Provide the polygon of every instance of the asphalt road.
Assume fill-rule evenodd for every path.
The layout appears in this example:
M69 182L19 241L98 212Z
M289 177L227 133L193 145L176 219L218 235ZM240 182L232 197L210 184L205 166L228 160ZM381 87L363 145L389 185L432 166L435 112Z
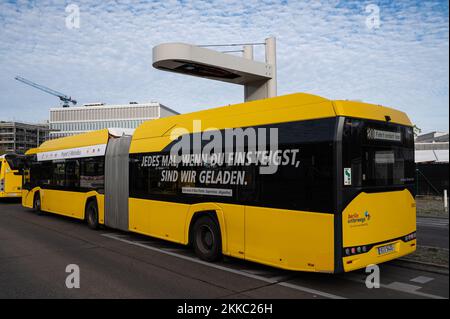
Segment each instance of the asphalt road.
M447 275L401 267L394 262L381 265L381 287L377 289L366 289L364 271L360 271L338 275L305 273L284 271L244 261L228 258L219 263L211 264L198 260L189 248L142 236L110 230L93 231L81 222L53 215L39 216L17 204L0 202L0 298L449 298L449 279ZM66 267L70 264L77 264L80 270L80 289L70 289L66 288Z
M417 219L417 233L418 241L419 245L434 247L444 248L449 249L449 226L448 219L441 218L419 217Z

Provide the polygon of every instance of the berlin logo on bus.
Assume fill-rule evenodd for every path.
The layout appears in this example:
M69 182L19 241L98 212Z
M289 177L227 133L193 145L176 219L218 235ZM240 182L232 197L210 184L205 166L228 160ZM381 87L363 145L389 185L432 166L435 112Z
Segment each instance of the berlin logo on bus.
M357 212L348 214L348 216L347 223L351 225L352 226L361 226L368 225L369 220L370 222L371 217L370 213L367 211L366 211L362 214L361 214Z

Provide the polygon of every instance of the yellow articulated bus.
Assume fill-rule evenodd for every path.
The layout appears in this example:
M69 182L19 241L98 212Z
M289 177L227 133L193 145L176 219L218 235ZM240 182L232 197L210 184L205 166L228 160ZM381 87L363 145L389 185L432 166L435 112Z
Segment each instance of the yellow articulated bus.
M12 153L8 153L0 156L0 198L20 198L22 194L22 175L21 177L22 161L23 157L19 155Z
M25 207L85 219L90 227L97 228L99 224L191 246L202 260L214 261L225 255L291 270L336 273L353 270L394 259L416 250L416 221L414 193L414 145L412 125L405 113L387 107L351 101L334 101L312 95L299 93L170 117L145 122L130 135L123 135L104 130L48 141L28 152L22 201Z

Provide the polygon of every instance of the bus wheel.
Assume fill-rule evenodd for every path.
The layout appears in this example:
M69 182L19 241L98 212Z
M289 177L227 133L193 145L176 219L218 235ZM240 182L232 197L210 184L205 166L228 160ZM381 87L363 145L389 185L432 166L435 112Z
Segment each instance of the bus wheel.
M194 250L196 254L200 259L211 262L219 260L221 257L221 240L220 227L211 217L207 216L203 216L198 219L195 223L193 227L193 244Z
M95 201L92 200L87 203L85 214L88 226L92 229L98 229L99 226L98 221L98 210L97 205Z
M39 192L37 192L34 194L33 205L33 211L38 213L40 214L42 213L41 208L41 200Z

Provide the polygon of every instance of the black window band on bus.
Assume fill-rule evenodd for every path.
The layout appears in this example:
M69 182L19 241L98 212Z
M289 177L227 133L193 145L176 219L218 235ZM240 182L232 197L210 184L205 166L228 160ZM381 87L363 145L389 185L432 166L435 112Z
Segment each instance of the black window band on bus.
M259 128L266 128L266 133L271 128L278 128L278 145L280 150L293 149L299 149L300 163L299 167L289 166L279 166L276 173L271 175L260 174L258 168L254 165L242 167L228 166L214 168L214 171L241 171L245 172L245 185L229 185L225 187L232 196L220 196L197 194L187 194L182 191L183 187L198 188L224 188L223 186L205 185L197 181L193 184L180 182L179 178L176 182L162 182L161 175L165 167L144 167L140 164L145 156L170 154L170 148L176 141L169 145L161 152L130 154L130 197L192 204L209 201L263 207L324 213L333 213L333 146L336 121L336 117L320 119L277 124L254 127L257 133ZM190 169L199 174L205 167L194 167ZM224 142L224 130L220 130ZM192 142L194 136L190 135Z
M29 190L35 187L40 187L46 189L62 190L78 192L86 192L94 190L100 193L104 193L104 173L105 160L103 156L53 161L37 161L35 156L30 156L27 161L26 168L29 172L24 174L24 182L23 188Z
M21 171L23 169L24 165L25 157L22 155L14 154L10 153L12 154L5 154L5 159L7 162L11 170L17 171Z
M344 185L342 191L344 207L350 203L361 192L370 193L402 190L407 189L414 197L415 177L414 144L414 135L411 127L402 125L377 121L352 118L345 118L342 141L342 165L344 170L350 170L351 176L349 185Z

